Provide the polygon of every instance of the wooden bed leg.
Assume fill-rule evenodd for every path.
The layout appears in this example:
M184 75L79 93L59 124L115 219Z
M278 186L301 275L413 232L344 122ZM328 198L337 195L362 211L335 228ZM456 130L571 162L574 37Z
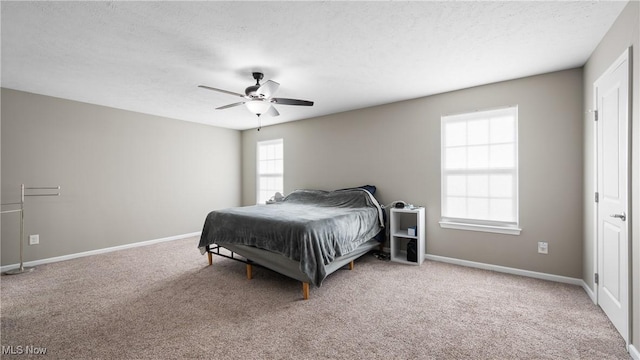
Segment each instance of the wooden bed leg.
M250 264L246 264L246 271L247 279L250 280L252 279L252 265Z
M354 262L353 260L349 262L349 270L353 270L354 268Z
M208 260L208 264L211 265L212 265L212 254L211 252L207 252Z
M305 282L302 283L303 294L303 298L304 300L308 300L309 296L309 283Z

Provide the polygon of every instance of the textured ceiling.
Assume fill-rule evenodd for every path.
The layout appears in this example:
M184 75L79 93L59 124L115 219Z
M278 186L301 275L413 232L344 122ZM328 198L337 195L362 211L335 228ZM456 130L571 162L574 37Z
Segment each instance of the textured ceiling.
M263 71L266 77L281 84L276 96L316 101L314 107L278 106L280 117L263 117L263 125L302 119L425 96L478 85L582 66L626 4L627 1L518 2L9 2L1 1L1 83L2 87L234 129L255 128L258 120L242 106L220 111L213 108L239 101L234 96L197 88L201 84L241 93L253 82L251 71Z

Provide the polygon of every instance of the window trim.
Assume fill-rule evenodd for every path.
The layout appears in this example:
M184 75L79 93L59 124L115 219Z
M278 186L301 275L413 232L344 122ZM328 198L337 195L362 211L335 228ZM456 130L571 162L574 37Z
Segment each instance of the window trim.
M255 197L256 205L265 205L265 202L260 202L260 179L270 177L282 177L283 187L283 193L284 191L284 141L282 137L278 139L274 139L261 141L256 141L256 186L255 184L256 193ZM277 173L261 174L260 171L260 154L259 156L261 146L273 145L271 144L281 144L283 149L283 158L282 156L283 164L283 169L282 173Z
M518 115L519 117L518 105L513 105L504 107L492 108L463 113L442 115L441 118L441 142L440 146L441 154L441 202L440 206L441 210L441 219L439 222L441 228L463 230L497 233L515 235L520 235L522 230L519 226L519 170L518 155L519 151L518 126ZM467 169L445 170L445 166L446 154L445 155L446 135L445 124L454 121L463 121L467 122L470 120L483 117L484 114L492 112L504 112L515 117L515 122L514 126L515 138L513 143L515 147L514 152L514 163L513 168L493 169ZM507 172L514 175L513 185L514 187L513 198L515 221L498 221L463 218L448 217L443 215L446 208L446 191L445 176L456 173L465 174L471 174L475 172L481 173L492 174L503 172ZM465 144L465 149L469 146Z
M515 235L520 235L522 229L515 225L514 226L500 225L489 225L475 224L471 223L469 219L462 219L459 221L451 220L443 218L439 223L441 228L450 229L473 231L496 233L502 234Z

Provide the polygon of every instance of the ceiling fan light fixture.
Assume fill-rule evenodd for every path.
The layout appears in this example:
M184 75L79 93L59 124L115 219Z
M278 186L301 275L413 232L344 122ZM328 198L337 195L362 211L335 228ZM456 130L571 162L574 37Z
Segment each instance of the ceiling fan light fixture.
M245 102L245 104L248 110L254 114L258 115L266 113L269 109L271 105L271 103L270 102L258 99L256 99L249 101Z

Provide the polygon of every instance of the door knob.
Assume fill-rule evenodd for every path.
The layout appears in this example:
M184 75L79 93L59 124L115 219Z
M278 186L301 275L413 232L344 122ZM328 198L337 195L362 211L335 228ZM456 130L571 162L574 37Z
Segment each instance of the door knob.
M619 218L623 221L626 221L626 216L625 212L620 213L622 214L612 214L609 216L615 218Z

